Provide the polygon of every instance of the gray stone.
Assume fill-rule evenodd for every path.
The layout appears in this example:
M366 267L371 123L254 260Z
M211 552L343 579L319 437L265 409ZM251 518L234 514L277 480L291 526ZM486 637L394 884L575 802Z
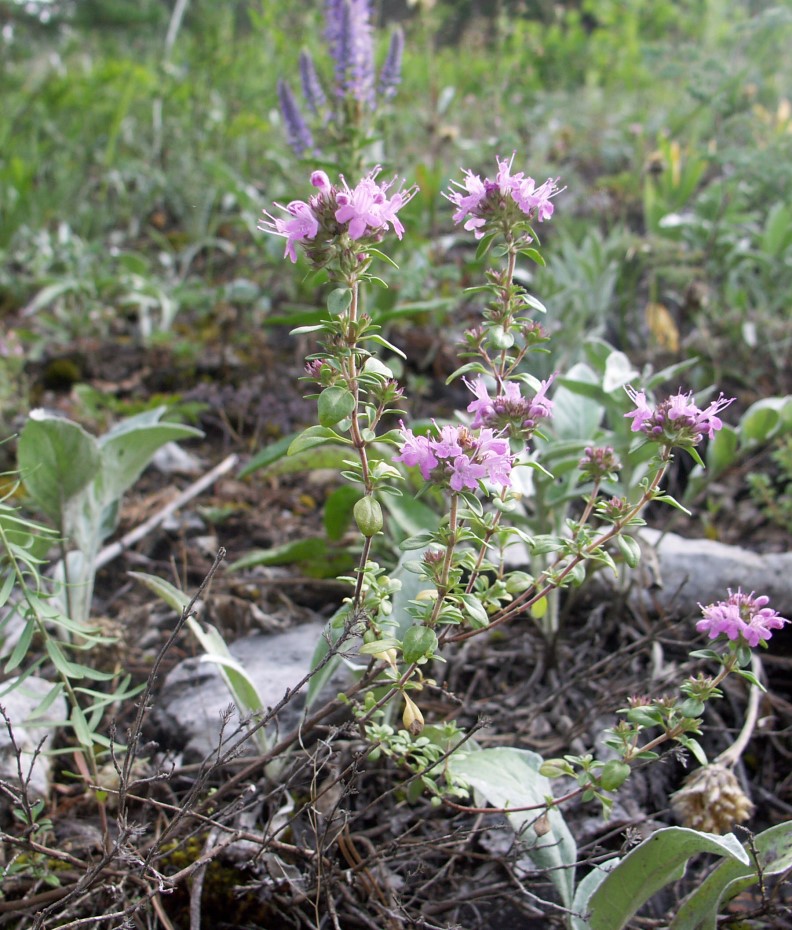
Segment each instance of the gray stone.
M0 696L0 706L4 711L6 720L0 721L0 779L19 786L19 770L17 756L8 728L9 723L13 736L13 741L20 752L23 781L27 782L28 795L31 801L47 797L50 787L51 758L46 754L50 747L55 730L54 724L28 724L28 720L34 713L54 686L52 682L31 676L15 686L18 678L3 683L3 690L7 692ZM46 721L63 722L67 716L66 701L61 694L43 714Z
M233 709L223 732L226 738L240 726L240 716L234 705L233 698L215 664L196 657L183 660L167 676L152 717L162 749L182 750L185 762L200 761L217 751L221 733L223 716L229 708ZM234 658L240 662L255 685L265 707L272 707L282 699L287 690L295 687L308 672L312 657L324 629L324 622L308 622L281 633L259 633L239 639L229 647ZM267 728L269 733L286 733L298 724L304 707L305 693L304 689L279 712L276 721ZM343 667L328 684L330 694L336 693L349 680L349 674ZM250 740L251 751L256 748Z
M639 538L652 550L636 570L643 573L642 596L651 596L651 601L677 613L692 613L697 611L699 602L704 605L727 598L728 588L768 595L771 606L784 616L792 616L792 552L780 554L761 554L739 547L704 539L689 539L670 533L663 534L650 528L641 528ZM651 582L651 592L647 591L646 580ZM654 560L656 573L651 569Z

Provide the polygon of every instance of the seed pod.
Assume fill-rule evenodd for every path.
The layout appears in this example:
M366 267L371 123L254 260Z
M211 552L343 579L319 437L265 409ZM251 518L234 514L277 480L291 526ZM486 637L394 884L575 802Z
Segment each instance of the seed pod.
M383 518L381 505L373 496L368 495L358 500L354 506L353 511L354 517L359 530L367 538L374 536L383 528Z

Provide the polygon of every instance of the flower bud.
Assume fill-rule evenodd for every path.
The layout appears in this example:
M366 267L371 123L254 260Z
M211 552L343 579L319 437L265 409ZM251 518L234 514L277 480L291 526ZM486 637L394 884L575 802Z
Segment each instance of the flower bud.
M422 713L418 707L407 694L404 694L405 706L402 719L405 729L409 731L411 735L416 736L420 734L424 726L424 719Z
M357 525L362 535L368 538L377 534L383 528L383 517L381 505L373 496L367 495L356 502L353 509L353 514Z

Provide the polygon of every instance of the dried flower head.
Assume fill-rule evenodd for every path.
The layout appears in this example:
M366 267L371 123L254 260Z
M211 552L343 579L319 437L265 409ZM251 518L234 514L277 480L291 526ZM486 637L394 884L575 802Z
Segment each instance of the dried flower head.
M713 763L695 771L686 779L683 787L672 796L672 808L677 818L684 826L709 833L722 834L730 831L733 826L749 819L753 810L753 804L745 794L731 770L718 763Z

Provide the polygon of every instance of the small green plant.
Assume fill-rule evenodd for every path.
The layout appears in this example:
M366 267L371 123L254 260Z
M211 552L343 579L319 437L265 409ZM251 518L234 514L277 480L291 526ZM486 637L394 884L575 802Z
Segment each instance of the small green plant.
M56 726L70 726L79 744L87 754L94 775L96 771L94 746L109 747L109 740L97 730L108 706L132 696L135 692L129 674L120 678L117 673L96 669L91 661L92 652L113 641L85 621L76 620L65 613L54 594L51 580L45 576L48 553L58 538L55 531L24 516L19 507L9 504L18 488L13 483L0 502L0 651L4 661L3 672L8 677L0 690L0 696L23 685L28 678L51 667L55 680L31 715L31 722ZM62 694L69 701L68 720L50 720L47 714ZM106 691L86 686L85 682L105 684L115 682L114 688Z
M98 439L90 435L77 423L41 410L33 411L21 433L18 446L18 463L25 488L33 502L54 524L63 549L59 575L63 583L62 596L66 611L76 622L85 623L89 618L94 586L95 564L101 542L116 528L122 495L133 485L159 448L168 442L203 435L198 429L178 423L161 422L166 408L160 407L123 420Z
M769 456L778 468L778 477L775 482L766 472L756 473L749 473L746 479L752 497L768 520L792 535L792 437L788 436L775 442L774 449Z

